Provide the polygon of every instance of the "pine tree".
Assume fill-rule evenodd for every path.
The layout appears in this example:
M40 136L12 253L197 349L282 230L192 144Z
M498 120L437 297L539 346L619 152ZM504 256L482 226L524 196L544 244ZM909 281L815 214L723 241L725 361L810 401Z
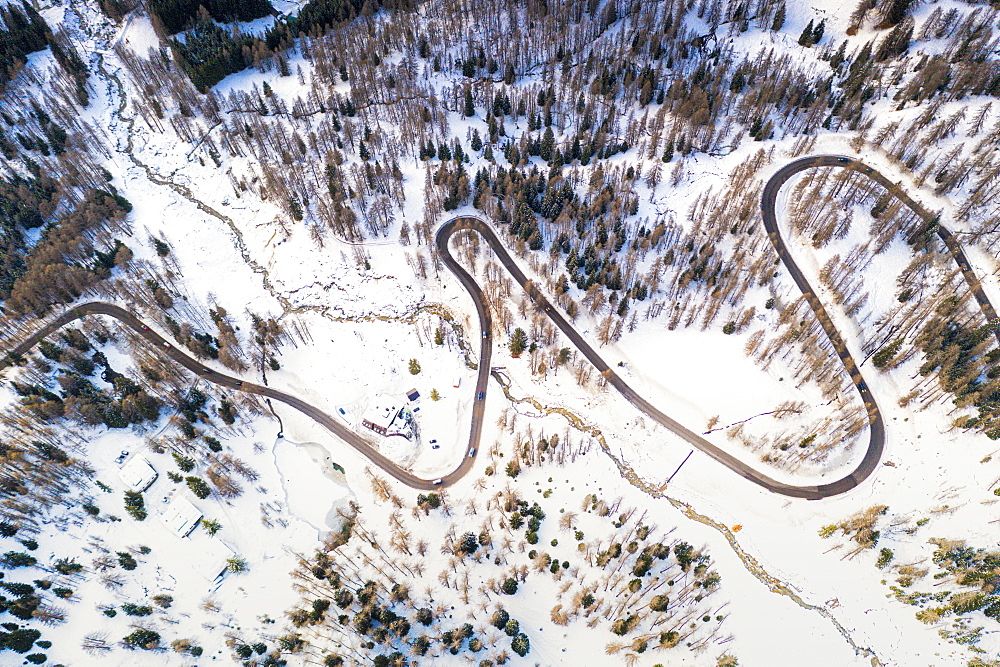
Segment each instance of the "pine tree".
M124 494L125 498L124 503L126 511L137 521L142 521L148 516L144 506L144 500L142 494L133 490L127 490Z
M516 636L512 641L511 646L512 650L520 656L523 657L530 651L530 644L529 639L525 634L521 633Z
M505 627L510 617L508 612L502 608L500 608L491 616L490 623L495 627L501 629Z
M772 22L771 29L773 31L779 31L783 27L786 16L786 8L784 3L779 5Z
M409 372L414 375L421 373L421 367L417 359L414 358L409 360Z
M811 47L813 43L813 34L814 28L812 19L810 20L806 27L805 27L798 40L799 45L807 47Z
M510 342L509 347L512 357L517 358L524 352L527 347L527 336L523 329L519 328L516 328Z
M670 162L674 156L674 144L673 140L669 140L666 145L662 158L662 162Z
M190 489L198 498L203 499L208 497L211 493L211 491L207 484L201 478L190 476L185 478L186 483Z
M540 146L540 150L539 154L542 159L546 161L550 161L554 145L554 134L551 127L547 127L544 133Z
M123 643L130 648L140 648L146 650L151 650L156 648L160 640L160 636L157 632L140 628L123 638Z
M215 535L222 527L221 523L216 520L209 520L202 518L201 523L204 528L209 535Z
M464 115L467 117L471 117L475 115L475 110L474 103L471 91L471 88L467 86L465 89L464 108Z
M847 40L844 40L841 44L837 52L831 57L830 64L831 68L836 69L845 59L846 54Z
M824 33L825 25L825 20L822 20L815 28L812 35L812 44L816 44L820 43Z
M888 10L882 23L877 27L881 29L894 26L898 24L905 18L914 0L892 0Z

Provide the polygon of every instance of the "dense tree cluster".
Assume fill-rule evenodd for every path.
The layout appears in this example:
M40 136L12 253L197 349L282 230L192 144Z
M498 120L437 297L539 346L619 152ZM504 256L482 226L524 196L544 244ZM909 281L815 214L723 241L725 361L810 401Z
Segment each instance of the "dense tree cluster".
M200 21L194 28L186 33L183 42L175 40L173 43L193 84L201 90L206 90L229 74L239 71L252 64L252 60L247 59L254 38L247 36L235 37L225 28L212 21Z
M42 419L55 419L66 416L85 424L103 424L111 428L121 428L157 419L160 413L160 402L126 376L114 370L102 353L96 352L90 357L82 355L92 347L86 337L76 329L70 329L62 335L68 344L66 348L49 342L41 344L40 349L45 358L60 366L57 378L58 392L41 384L14 382L14 389L22 398L22 404ZM112 385L112 391L99 388L89 379L100 366L101 378ZM54 454L43 448L43 453L52 458Z
M953 395L955 404L960 407L976 408L976 415L960 418L957 422L964 428L975 428L984 432L992 439L1000 439L1000 351L996 339L1000 330L1000 323L994 322L978 325L965 317L958 298L950 297L942 303L917 337L916 343L924 353L925 359L918 372L925 377L935 371L942 389Z
M96 248L92 240L102 231L122 219L131 208L131 204L121 196L98 190L91 190L82 201L56 221L46 226L38 242L21 257L8 257L5 262L9 272L3 279L11 284L7 297L7 306L15 313L44 313L54 305L72 301L85 291L111 275L111 269L128 261L132 257L127 248L117 242L105 252ZM45 197L56 190L53 184L45 185L40 180L37 192L21 198L18 204L25 220L30 224L36 224L53 203ZM4 225L11 230L9 238L17 233L11 225Z
M287 75L287 63L281 51L289 48L300 34L321 34L360 15L370 15L383 6L390 8L411 8L409 0L385 3L381 0L311 0L301 7L297 15L281 19L261 37L235 34L215 21L247 21L274 13L269 0L236 1L232 0L211 0L204 4L199 0L153 0L150 11L159 19L166 33L173 34L192 26L183 39L172 41L193 84L200 90L205 91L226 76L275 56L283 73Z
M20 6L13 3L3 5L0 9L0 88L14 76L25 63L27 55L46 48L51 33L49 28L33 6L23 0Z
M199 9L203 7L209 16L220 22L241 21L249 21L269 15L274 11L269 0L151 0L149 8L150 12L160 23L168 35L182 31L197 20Z
M57 186L54 179L40 174L38 178L28 179L15 174L10 180L0 180L0 236L0 296L8 297L18 278L24 275L26 268L25 263L26 247L24 231L42 226L44 222L53 212L57 202Z

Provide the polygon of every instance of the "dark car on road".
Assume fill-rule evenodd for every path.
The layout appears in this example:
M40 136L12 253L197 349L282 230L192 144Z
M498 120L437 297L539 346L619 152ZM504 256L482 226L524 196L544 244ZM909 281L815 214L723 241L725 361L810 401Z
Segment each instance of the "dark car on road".
M477 393L477 399L480 400L484 399L485 395L485 392L481 391Z

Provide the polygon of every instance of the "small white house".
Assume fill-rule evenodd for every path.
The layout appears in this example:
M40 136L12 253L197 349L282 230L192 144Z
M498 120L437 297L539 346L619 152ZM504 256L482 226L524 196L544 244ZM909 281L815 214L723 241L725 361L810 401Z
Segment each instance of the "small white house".
M211 538L206 540L199 540L196 545L197 548L190 549L185 556L192 568L211 583L219 582L225 575L229 567L228 559L235 557L235 552L219 539Z
M135 491L142 492L149 488L157 478L158 474L154 468L145 459L138 457L134 457L125 464L119 471L119 475L129 489Z
M377 397L362 417L362 425L379 434L385 435L400 411L400 404L391 398L385 397Z
M161 518L168 528L181 537L187 537L197 526L204 515L193 504L181 496L177 496L171 500L164 510Z

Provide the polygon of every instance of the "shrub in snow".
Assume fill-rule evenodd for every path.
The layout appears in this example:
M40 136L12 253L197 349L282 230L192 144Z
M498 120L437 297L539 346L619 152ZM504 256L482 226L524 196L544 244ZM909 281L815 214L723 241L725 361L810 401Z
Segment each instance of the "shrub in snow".
M207 520L203 518L201 521L203 527L209 535L215 535L220 529L221 531L222 525L216 520Z
M633 614L627 617L619 619L612 624L611 631L619 636L623 636L632 630L638 622L639 620L638 616Z
M80 564L75 562L75 559L68 559L62 558L55 561L54 569L61 574L68 575L81 571L84 567Z
M17 582L5 582L0 583L0 587L12 594L18 596L22 596L34 593L34 587L29 584Z
M117 552L119 564L126 570L134 570L137 566L137 562L131 554L127 552Z
M337 591L334 596L334 599L339 608L346 609L354 602L354 595L348 588L344 588ZM418 621L420 618L419 611L418 613Z
M508 578L502 583L501 589L503 593L509 595L515 595L518 589L518 584L515 578Z
M239 573L244 572L249 568L246 560L238 556L234 556L234 557L227 559L227 569L233 573Z
M14 628L7 632L0 632L0 648L8 649L17 653L26 653L41 635L40 631L33 629Z
M127 648L134 649L139 648L145 650L151 650L158 647L160 639L159 633L151 630L139 628L122 639L123 643Z
M472 554L476 552L479 546L479 542L475 533L471 532L466 532L463 536L459 545L457 552L461 554Z
M527 636L523 633L516 636L512 641L511 646L512 650L520 656L523 657L530 651L530 642Z
M7 567L11 568L32 566L37 563L37 559L29 554L11 551L4 554L0 559L0 563Z
M278 644L283 651L295 652L301 649L305 643L299 635L294 633L278 638Z
M121 605L122 611L131 616L149 616L152 612L152 608L145 605L137 605L133 603L125 603Z

